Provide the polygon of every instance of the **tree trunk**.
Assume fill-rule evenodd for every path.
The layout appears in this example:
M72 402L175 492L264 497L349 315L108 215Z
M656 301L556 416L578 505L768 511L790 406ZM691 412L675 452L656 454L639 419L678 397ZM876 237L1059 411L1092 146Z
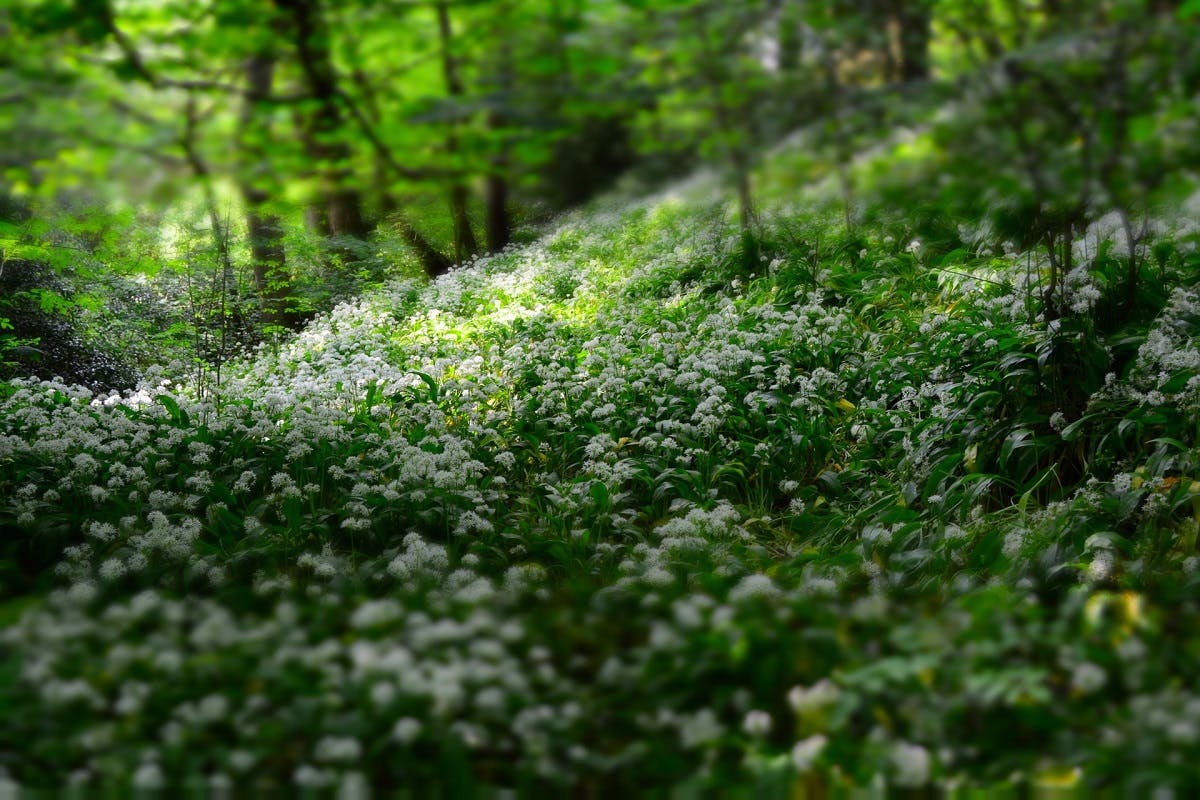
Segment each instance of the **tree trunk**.
M460 183L455 183L450 190L449 196L454 232L454 259L456 263L461 263L475 254L479 248L473 233L468 212L468 204L469 194L466 186Z
M371 231L371 227L364 214L362 194L360 189L334 184L331 188L328 200L329 227L332 235L349 237L366 241Z
M455 261L460 263L474 254L478 248L470 222L467 208L469 196L467 188L461 181L455 180L451 185L449 195L454 234L454 245ZM465 93L458 71L458 66L452 52L453 34L446 0L440 0L436 3L443 74L448 95L458 101ZM446 141L446 151L453 157L460 149L456 128L458 122L452 122Z
M402 215L397 215L394 219L394 223L401 236L414 251L428 276L433 278L448 272L453 265L447 257L435 248L416 230L408 219Z
M507 123L505 109L509 107L514 86L512 48L508 39L502 39L498 45L494 71L491 105L487 118L487 126L497 144L497 151L491 156L485 181L486 233L487 247L490 252L499 252L511 242L512 224L508 207L509 185L509 150L507 136L502 133Z
M799 15L800 6L794 3L786 2L779 12L777 31L777 45L779 53L779 70L786 74L796 73L800 66L803 47L803 39L801 35L801 19Z
M903 82L924 81L930 77L929 48L931 37L932 14L927 0L900 0L897 17L900 51L900 78Z
M340 103L341 93L333 66L328 31L326 27L320 0L275 0L277 6L290 14L292 41L296 49L304 82L315 107L303 122L304 128L302 138L308 157L321 166L322 203L327 209L328 233L333 236L347 236L362 239L371 231L363 213L362 193L356 185L350 163L353 152L344 137L345 119Z
M752 194L751 179L751 167L739 148L732 153L738 198L740 224L743 232L751 231L757 223Z
M246 223L252 262L252 273L255 289L261 299L264 319L271 324L285 324L291 279L286 270L286 252L283 240L283 227L279 217L267 209L271 193L259 184L254 173L266 162L265 143L268 131L265 127L258 127L256 105L269 96L272 88L275 62L274 54L266 50L251 56L245 63L247 93L243 103L238 141L240 161L239 188L245 204Z
M395 170L388 153L377 145L374 149L375 170L373 187L379 220L391 220L404 240L414 251L426 274L431 277L441 274L450 268L450 263L426 238L422 236L402 213L399 203L392 189L390 180ZM363 70L356 65L351 76L365 103L368 124L377 126L382 123L382 115L374 88Z
M363 212L362 192L355 182L350 163L352 151L344 136L346 121L342 106L346 99L337 83L330 50L329 36L322 13L321 0L275 0L276 6L290 15L292 39L307 90L314 103L314 111L302 122L301 137L307 156L321 166L326 233L331 236L344 236L363 239L370 233L370 227ZM393 218L403 238L414 250L427 273L432 277L447 271L451 264L403 216L396 214ZM366 133L371 134L365 119L358 117ZM343 255L351 259L354 254L343 248Z
M747 131L739 126L745 122L744 105L732 106L727 103L723 87L731 79L726 62L729 57L724 46L714 49L713 40L726 45L736 40L722 24L722 20L713 20L710 8L700 7L694 19L695 31L701 43L701 51L697 68L709 94L710 108L721 148L733 174L738 198L740 226L743 232L750 232L756 225L751 187L752 147Z
M511 221L507 206L508 188L507 179L498 171L488 175L486 179L486 225L487 245L489 252L497 252L507 246L511 240Z

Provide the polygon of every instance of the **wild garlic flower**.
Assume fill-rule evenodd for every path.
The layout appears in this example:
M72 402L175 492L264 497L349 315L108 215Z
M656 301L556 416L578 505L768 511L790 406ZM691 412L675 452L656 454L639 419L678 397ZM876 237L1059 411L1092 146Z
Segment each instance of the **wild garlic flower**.
M790 753L791 761L796 770L802 773L810 771L828 744L828 738L822 734L816 734L796 742Z

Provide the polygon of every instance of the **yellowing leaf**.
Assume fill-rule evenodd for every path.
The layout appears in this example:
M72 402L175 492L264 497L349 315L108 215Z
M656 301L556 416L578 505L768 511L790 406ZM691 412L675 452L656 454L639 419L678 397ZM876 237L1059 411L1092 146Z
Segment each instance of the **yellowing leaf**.
M1124 591L1121 596L1125 620L1129 626L1136 626L1144 622L1144 599L1141 594L1133 591Z
M977 461L978 449L978 443L970 445L965 451L963 459L965 467L968 473L974 473L978 471Z
M1133 477L1131 481L1131 485L1133 489L1139 489L1145 482L1146 467L1143 464L1135 469Z
M1035 785L1044 788L1069 788L1078 785L1082 776L1082 772L1079 767L1056 767L1045 770L1038 774L1035 780Z

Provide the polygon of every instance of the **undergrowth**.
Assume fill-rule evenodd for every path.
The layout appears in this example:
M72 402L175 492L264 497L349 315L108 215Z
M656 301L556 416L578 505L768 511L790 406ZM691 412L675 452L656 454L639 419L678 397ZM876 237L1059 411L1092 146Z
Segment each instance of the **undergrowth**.
M106 395L52 381L14 380L0 388L0 500L3 659L0 663L0 770L25 787L252 787L252 791L419 787L453 793L484 785L533 792L753 785L778 792L883 781L894 787L1080 782L1137 793L1160 785L1196 791L1200 702L1191 680L1198 652L1200 313L1196 230L1176 225L1149 245L1132 300L1116 245L1081 242L1081 271L1065 276L1048 315L1043 258L951 225L934 241L904 220L846 226L835 204L771 204L757 233L741 233L703 181L635 203L608 202L564 219L539 242L478 261L431 284L396 282L319 316L294 338L226 367L221 386L202 392L173 375L152 375L138 391Z

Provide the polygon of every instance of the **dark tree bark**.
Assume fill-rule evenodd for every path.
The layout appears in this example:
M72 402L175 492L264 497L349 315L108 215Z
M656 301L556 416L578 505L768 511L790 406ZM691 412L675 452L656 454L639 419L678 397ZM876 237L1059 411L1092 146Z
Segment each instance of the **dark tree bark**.
M511 242L512 224L508 208L509 185L508 172L509 165L508 146L503 133L507 120L503 110L510 103L513 90L513 69L511 45L503 39L498 46L495 74L495 90L487 120L488 129L497 136L499 143L498 149L491 159L485 181L486 229L487 248L491 252L500 251Z
M777 45L779 53L779 69L785 73L793 73L798 70L803 52L803 41L799 13L800 7L798 3L784 0L778 13L777 32Z
M453 264L445 255L432 246L430 242L417 231L406 217L398 214L393 217L396 228L404 240L415 252L427 275L431 278L444 274L449 271Z
M929 47L932 34L931 28L932 20L931 8L927 0L897 0L894 10L894 18L897 26L899 43L899 77L901 81L906 82L927 80L930 76Z
M464 183L456 179L451 185L449 193L451 213L454 231L454 260L460 263L477 252L478 246L472 230L467 208L469 193ZM443 74L448 95L458 101L464 94L464 89L458 70L458 66L452 50L453 36L447 0L439 0L436 4ZM446 151L453 156L461 150L455 127L457 123L452 123L446 141Z
M256 174L266 163L265 145L269 130L259 122L259 107L270 95L274 76L275 58L272 52L265 50L249 57L245 63L247 91L243 101L239 135L240 173L238 177L239 188L245 204L246 222L251 254L254 286L263 304L263 315L268 323L287 324L286 314L291 280L287 272L282 221L268 209L271 193Z
M413 174L393 159L362 111L352 104L339 86L331 55L329 36L320 0L275 0L276 6L288 14L289 29L307 91L314 104L314 111L301 122L301 137L308 156L320 166L324 193L322 208L324 212L323 232L330 236L365 239L371 230L364 213L363 193L356 184L350 164L353 152L345 136L348 115L368 139L377 156L384 161L390 170L401 175ZM433 277L449 270L450 262L419 233L409 220L397 213L392 216L403 238L413 249L427 274Z
M485 190L487 247L490 252L500 251L510 243L512 231L511 221L508 209L508 181L499 170L505 166L500 156L496 161L497 171L487 174Z
M332 60L329 35L320 0L275 0L276 6L288 14L288 28L306 88L314 104L313 110L303 121L303 141L308 154L320 168L329 235L365 239L371 230L363 212L362 193L356 185L350 163L353 153L345 137L346 119L340 103L341 94Z

